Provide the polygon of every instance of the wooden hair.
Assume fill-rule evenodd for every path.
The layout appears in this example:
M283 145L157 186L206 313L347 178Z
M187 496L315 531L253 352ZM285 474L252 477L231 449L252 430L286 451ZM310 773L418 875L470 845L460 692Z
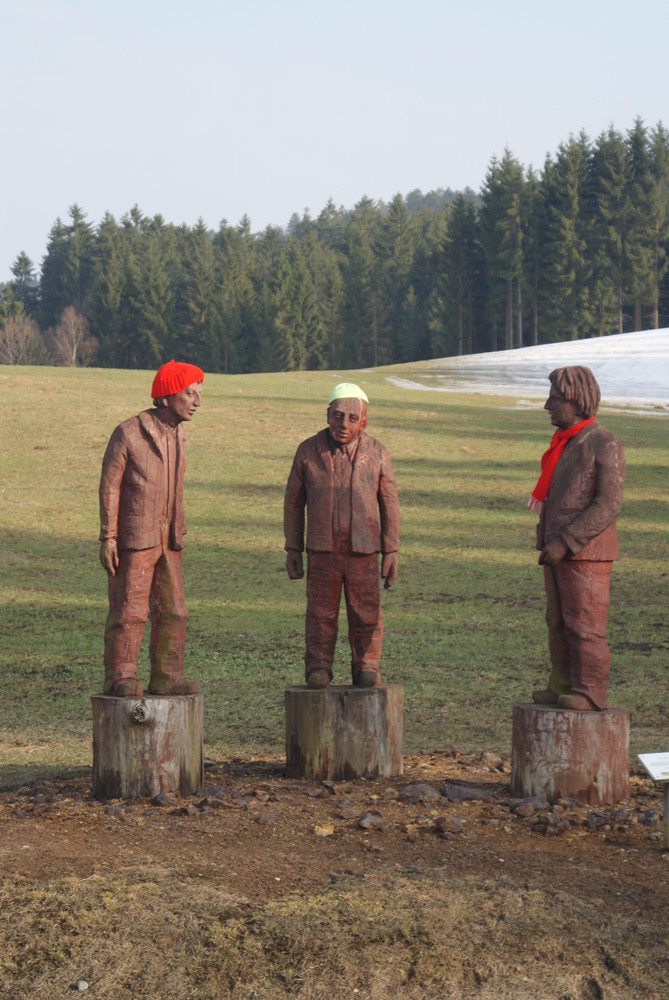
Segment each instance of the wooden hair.
M600 402L601 396L599 386L591 370L584 366L568 366L556 369L550 373L549 380L569 402L573 402L581 416L585 419L595 416Z

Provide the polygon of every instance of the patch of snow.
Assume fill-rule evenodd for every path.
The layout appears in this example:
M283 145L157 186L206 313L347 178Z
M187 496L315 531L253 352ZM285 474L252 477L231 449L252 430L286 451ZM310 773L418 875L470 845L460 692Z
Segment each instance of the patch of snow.
M496 352L432 360L408 366L414 378L389 375L387 380L399 388L418 390L514 395L521 394L529 398L546 397L549 389L548 376L554 368L569 365L584 365L591 368L600 386L603 406L619 404L646 412L669 413L669 329L639 332Z

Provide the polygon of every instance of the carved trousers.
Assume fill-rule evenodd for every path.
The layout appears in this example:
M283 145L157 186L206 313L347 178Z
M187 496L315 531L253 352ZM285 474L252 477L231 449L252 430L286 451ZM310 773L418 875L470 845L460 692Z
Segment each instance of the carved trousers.
M119 567L115 576L108 576L109 610L105 633L105 649L104 654L105 676L104 692L109 693L113 685L136 677L138 660L147 618L151 620L149 651L151 671L150 685L159 688L183 677L187 616L181 566L183 550L175 551L168 547L166 530L162 544L146 550L119 550Z
M610 665L610 656L606 638L606 630L609 602L609 588L612 562L574 561L562 561L553 567L544 566L544 577L547 600L546 620L552 669L548 687L557 694L583 694L599 709L607 708L607 681Z
M332 679L332 669L338 632L338 623L342 586L344 590L348 623L348 633L351 650L351 665L352 679L354 684L362 671L378 671L382 648L383 629L379 587L379 554L358 555L340 551L330 553L309 552L307 566L307 607L305 627L306 652L305 656L306 676L315 670L325 669Z

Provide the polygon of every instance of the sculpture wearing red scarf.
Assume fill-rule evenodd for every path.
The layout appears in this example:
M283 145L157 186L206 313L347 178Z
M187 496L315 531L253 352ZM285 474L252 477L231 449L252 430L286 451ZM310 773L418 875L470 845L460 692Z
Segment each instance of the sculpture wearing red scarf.
M590 417L567 429L560 429L556 431L547 450L541 458L541 473L538 481L530 497L528 508L540 513L548 494L553 473L561 455L568 441L577 434L585 426L593 422L595 418Z

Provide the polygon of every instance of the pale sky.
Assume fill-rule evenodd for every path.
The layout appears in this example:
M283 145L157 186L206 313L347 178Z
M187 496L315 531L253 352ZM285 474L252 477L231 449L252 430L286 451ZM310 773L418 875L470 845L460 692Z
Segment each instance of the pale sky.
M545 156L582 129L593 139L611 125L626 133L639 115L648 127L669 122L669 4L664 0L461 0L233 0L0 0L0 281L10 279L10 264L22 249L40 266L50 228L76 201L96 224L108 210L118 219L136 203L146 216L161 213L167 222L195 224L200 216L211 229L250 216L253 231L287 224L293 212L318 215L329 199L349 209L364 195L386 201L414 190L480 188L491 159L509 148L524 166L541 169Z

